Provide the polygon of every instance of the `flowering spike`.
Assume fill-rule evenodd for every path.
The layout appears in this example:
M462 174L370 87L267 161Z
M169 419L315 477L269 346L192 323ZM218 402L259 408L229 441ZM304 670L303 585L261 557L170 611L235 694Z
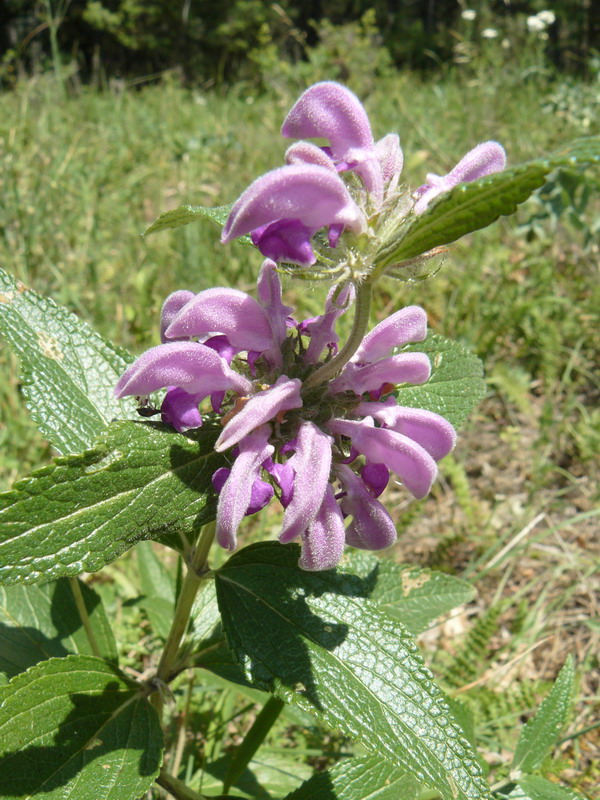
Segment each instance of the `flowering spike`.
M418 189L414 195L418 198L414 208L415 213L419 214L423 212L431 201L440 194L448 191L460 183L469 182L504 169L506 165L506 154L503 147L496 141L488 141L478 145L466 154L447 175L441 176L431 173L427 175L427 182Z
M343 517L332 488L328 483L320 508L314 518L302 534L302 543L301 556L297 564L303 569L309 571L320 571L334 568L338 563L343 553L345 538L345 533Z
M238 443L253 430L259 426L274 418L282 412L301 407L303 402L300 396L301 381L297 379L290 379L283 374L271 387L252 396L225 426L215 445L215 451L221 452Z
M231 346L246 350L265 351L273 345L272 332L267 314L255 299L243 292L235 289L215 288L200 292L179 311L167 329L166 334L169 339L184 337L198 337L213 333L220 333L225 335Z
M295 453L288 463L293 467L295 474L293 495L284 515L282 529L279 537L282 544L291 541L299 536L314 520L322 503L328 483L332 457L332 439L311 422L302 422L299 428Z

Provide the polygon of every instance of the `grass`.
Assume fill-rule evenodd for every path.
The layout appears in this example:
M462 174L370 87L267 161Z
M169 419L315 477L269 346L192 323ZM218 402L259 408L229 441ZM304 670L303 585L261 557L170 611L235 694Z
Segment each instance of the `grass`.
M594 199L576 227L552 215L548 203L532 200L517 216L453 246L440 273L431 282L383 285L377 315L411 302L425 305L434 330L464 341L485 360L489 393L445 467L434 497L408 507L403 496L392 497L403 532L396 558L447 569L475 581L480 600L423 636L422 645L434 670L456 695L475 707L481 739L500 778L520 719L543 696L569 651L576 653L580 689L555 771L574 788L590 792L597 779L598 730L578 734L592 725L598 706L597 668L600 639L597 622L597 462L600 427L597 366L599 292L595 275L599 247L590 235L599 203ZM213 205L231 202L256 175L280 164L285 145L278 135L281 121L294 96L244 96L240 90L212 95L167 83L134 91L81 92L61 102L53 78L43 75L0 97L0 169L5 189L0 214L0 258L3 266L33 288L50 295L96 326L105 335L137 352L157 341L157 319L164 295L179 287L199 291L217 283L251 289L258 260L253 250L236 244L224 248L218 244L218 231L207 222L145 238L139 236L160 212L183 203ZM505 145L512 164L543 153L585 132L575 112L583 86L524 79L517 66L505 72L447 76L428 82L407 73L385 80L365 99L377 136L398 129L406 152L406 180L417 186L427 171L444 172L476 142L495 137ZM0 387L0 483L4 487L51 456L19 400L18 366L2 344L0 360L5 378ZM478 657L476 686L471 673L461 674L461 642L488 620ZM324 287L287 286L296 303L313 313ZM215 687L220 721L228 725L248 700L234 702ZM314 754L325 747L320 733L302 733L300 745ZM109 580L126 580L129 565L111 567ZM198 702L195 713L204 720L213 695ZM188 773L198 768L187 748ZM270 533L269 516L255 524ZM342 743L333 741L326 748L338 751ZM250 725L253 711L240 718Z

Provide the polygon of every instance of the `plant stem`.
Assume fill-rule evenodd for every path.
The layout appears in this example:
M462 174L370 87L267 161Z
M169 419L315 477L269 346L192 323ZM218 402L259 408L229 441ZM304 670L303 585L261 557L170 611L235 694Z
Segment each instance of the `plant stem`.
M208 571L207 564L208 556L215 534L215 522L205 525L199 536L192 554L177 602L171 627L158 667L155 678L160 683L168 683L172 677L176 665L179 646L188 626L191 612L198 590ZM153 697L153 702L160 716L162 716L162 702L158 691Z
M169 774L162 768L160 773L156 780L157 783L165 789L178 800L208 800L205 796L198 793L193 790L180 780Z
M93 655L97 657L102 657L101 651L94 633L78 579L72 576L69 581L78 612L85 630Z
M345 344L335 357L315 371L304 383L304 389L310 389L333 378L351 358L357 350L366 332L369 321L372 297L372 283L368 279L356 286L356 296L355 313L352 330Z
M264 706L246 735L242 743L236 751L230 763L225 776L223 786L223 791L226 796L230 788L241 775L262 743L284 707L285 703L277 698L271 697Z

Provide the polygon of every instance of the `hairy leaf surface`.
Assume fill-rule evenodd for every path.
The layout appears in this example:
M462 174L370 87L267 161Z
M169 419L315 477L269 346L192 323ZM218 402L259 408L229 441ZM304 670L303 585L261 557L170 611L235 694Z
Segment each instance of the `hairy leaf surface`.
M406 385L396 390L395 394L400 405L425 409L442 415L457 428L461 427L485 394L485 382L483 376L483 365L479 358L463 345L457 342L435 334L430 334L425 341L410 345L404 350L428 354L431 362L431 376L426 383L419 385Z
M113 393L117 380L133 358L126 351L114 346L66 309L29 289L0 269L0 333L21 362L23 389L29 410L40 431L60 453L76 453L92 446L93 442L111 420L136 415L133 401L122 402L115 399Z
M113 561L138 541L150 538L168 542L179 535L188 536L196 528L214 519L216 504L211 482L212 473L225 463L224 456L214 453L213 446L220 430L207 425L185 436L162 424L143 422L117 422L108 428L94 449L80 455L64 457L18 482L12 490L0 496L0 583L35 583L97 570Z
M19 798L43 797L47 800L63 800L67 796L83 800L138 800L153 783L161 762L163 743L158 715L136 685L115 667L95 657L76 655L44 662L15 677L0 692L0 800Z
M372 554L361 551L357 551L347 558L349 567L364 579L367 585L371 588L370 599L374 601L389 615L398 620L412 633L416 635L424 631L439 617L474 598L476 593L471 584L454 576L407 564L398 564L388 559L381 559Z
M286 701L295 703L324 723L361 742L372 753L386 758L396 767L407 770L449 800L487 798L489 794L475 756L423 662L411 635L368 599L369 588L359 576L341 570L311 573L298 569L299 547L267 542L250 546L232 556L216 575L217 596L223 617L223 627L231 650L244 669L248 679Z

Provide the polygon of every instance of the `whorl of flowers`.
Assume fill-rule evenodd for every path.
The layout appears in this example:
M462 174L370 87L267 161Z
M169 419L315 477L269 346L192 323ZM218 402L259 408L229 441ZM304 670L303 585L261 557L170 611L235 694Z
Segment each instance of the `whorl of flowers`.
M286 164L262 176L252 183L234 204L222 234L223 244L248 233L263 255L276 261L314 268L308 271L294 270L295 274L313 278L318 275L313 266L317 263L325 276L339 280L367 276L376 265L379 253L385 250L404 221L412 215L422 214L434 198L458 185L504 169L506 161L504 149L495 141L484 142L466 154L446 176L427 174L425 183L412 194L399 184L404 159L398 135L392 132L375 142L366 111L356 96L344 86L334 82L323 82L314 85L304 92L287 115L281 130L283 137L299 139L320 138L330 143L322 148L306 140L291 145L285 155Z
M330 142L325 148L303 140L289 147L285 165L258 178L234 204L223 231L223 243L247 234L266 258L258 276L257 299L237 289L215 288L198 293L177 290L164 301L160 325L162 343L143 354L122 376L115 391L117 397L136 396L143 405L152 392L167 388L160 410L163 421L182 432L203 425L200 408L219 419L223 428L214 449L227 455L229 466L217 470L211 480L218 495L216 539L224 548L235 549L240 521L277 498L284 509L279 541L301 540L300 566L311 571L335 567L346 544L375 551L390 546L396 539L395 525L379 498L393 473L417 499L427 495L437 474L437 462L453 449L456 433L448 421L434 412L398 405L393 392L399 384L422 384L429 379L431 366L427 355L406 347L427 337L426 313L415 305L399 310L367 332L378 248L408 216L422 214L433 198L459 184L504 168L504 150L495 142L485 142L468 153L447 176L430 175L414 194L398 188L404 158L396 133L374 141L366 111L352 92L337 83L327 82L310 87L290 110L281 130L286 138L319 137ZM279 271L298 264L307 276L324 275L334 280L321 315L298 322L283 302ZM352 330L339 352L335 321L352 306L355 315Z

